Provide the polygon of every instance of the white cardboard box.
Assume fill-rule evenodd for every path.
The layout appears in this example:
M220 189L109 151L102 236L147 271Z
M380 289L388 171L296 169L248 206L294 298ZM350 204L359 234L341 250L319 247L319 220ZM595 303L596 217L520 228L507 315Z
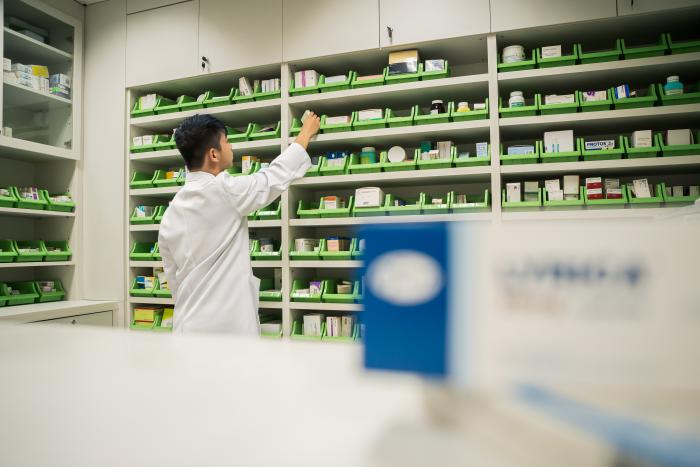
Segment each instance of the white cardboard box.
M651 192L649 184L647 179L637 179L633 181L634 192L636 198L651 198Z
M675 145L687 145L692 144L692 134L690 129L677 129L673 130L667 130L666 135L666 144L670 146Z
M652 130L639 130L633 132L631 140L632 146L634 148L649 147L653 147L652 140Z
M507 202L522 202L521 193L521 187L520 183L507 183L506 188Z
M562 53L562 49L561 45L554 45L552 46L545 46L541 48L541 57L546 58L561 57Z
M367 208L370 207L378 207L382 206L385 196L383 191L377 187L365 187L356 189L355 196L355 206Z
M546 191L551 193L553 191L557 191L561 190L561 186L560 181L559 179L552 179L550 180L545 180L545 187Z
M564 188L563 190L565 194L570 195L579 195L579 175L564 175Z
M544 138L545 152L551 153L562 152L569 152L574 151L574 135L573 130L562 130L560 131L552 131L544 133Z
M323 314L308 314L303 316L303 335L308 336L321 336L321 329L324 316Z

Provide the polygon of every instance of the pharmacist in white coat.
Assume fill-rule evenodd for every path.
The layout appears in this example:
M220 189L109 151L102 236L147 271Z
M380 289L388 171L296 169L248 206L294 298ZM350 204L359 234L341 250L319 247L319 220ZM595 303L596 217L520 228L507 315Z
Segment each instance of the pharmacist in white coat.
M250 261L247 215L270 204L296 179L303 177L311 164L306 148L311 137L318 132L320 121L316 115L311 114L295 141L266 168L252 175L233 177L226 170L233 164L233 152L226 138L226 129L223 123L210 115L196 115L185 119L175 132L176 144L188 168L185 186L176 195L166 211L160 226L159 246L169 287L175 300L175 308L173 329L175 333L208 332L259 335L258 306L259 280L254 277Z

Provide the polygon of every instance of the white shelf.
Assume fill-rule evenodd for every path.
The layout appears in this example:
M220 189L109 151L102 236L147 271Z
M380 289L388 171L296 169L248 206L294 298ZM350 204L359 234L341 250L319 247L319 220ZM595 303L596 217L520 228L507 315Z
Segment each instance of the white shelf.
M52 146L25 140L0 135L0 157L2 157L19 160L34 161L65 160L77 160L80 158L79 154L72 150Z
M281 268L283 264L284 263L280 260L269 261L263 260L251 260L251 264L253 268Z
M276 228L281 227L281 220L265 220L259 221L248 221L248 228ZM142 225L130 225L129 230L133 232L138 231L159 231L160 224L144 224Z
M0 263L0 269L7 268L18 268L41 267L60 267L75 266L75 261L54 261L52 262L26 262Z
M146 305L150 304L157 305L174 305L175 303L174 298L167 298L145 297L134 297L130 296L128 300L129 304Z
M363 267L363 261L359 260L294 260L290 262L290 268L359 268Z
M623 209L587 209L587 208L571 210L546 210L515 212L502 212L502 219L505 221L527 221L550 220L570 220L574 221L581 220L604 220L625 219L650 220L677 208L630 208L628 207Z
M332 226L351 225L374 224L405 223L434 222L457 221L491 221L493 218L491 212L485 212L483 213L449 214L407 215L397 216L361 217L331 218L290 219L290 226Z
M110 301L76 300L63 301L22 305L0 308L0 320L5 321L15 321L28 322L44 320L102 312L107 311L114 311L118 309L118 302Z
M171 197L175 195L181 188L181 186L172 186L174 187L154 188L130 189L129 192L130 196L158 197Z
M662 157L600 161L566 162L562 163L544 163L501 166L500 170L502 175L524 175L529 174L545 176L567 172L584 174L603 173L615 174L620 173L632 173L636 174L665 172L685 173L689 170L700 169L700 154L691 156Z
M169 150L151 151L139 153L130 153L128 158L132 161L146 162L156 164L165 164L175 162L182 162L183 160L181 155L177 149L173 149Z
M20 108L32 111L43 111L72 105L70 100L48 93L41 92L25 86L4 81L3 101L5 108L11 109L16 108Z
M136 231L158 231L159 229L159 224L140 224L138 225L131 225L129 226L129 230L133 232Z
M261 309L283 309L283 302L265 301L259 301L259 305L258 308Z
M327 176L306 177L292 183L293 186L307 188L320 188L329 186L338 187L350 187L370 183L384 186L397 185L419 185L435 183L446 183L484 181L490 181L491 166L480 166L478 167L468 167L390 172Z
M247 141L236 143L232 143L231 146L234 152L234 160L244 152L254 152L260 156L269 156L273 157L281 153L281 138L255 141ZM175 149L169 150L151 151L140 153L132 153L128 156L132 162L140 162L158 165L169 164L182 164L183 160L179 150Z
M69 62L74 58L71 54L17 32L7 27L4 27L4 40L5 56L21 57L22 63L30 63L46 65L51 69L51 65L59 64Z
M330 311L354 312L363 311L363 304L348 304L326 303L300 302L291 301L290 304L290 309L295 310L307 310Z
M133 268L138 267L163 267L163 261L129 261L129 266Z
M0 216L12 216L36 218L75 218L75 212L64 212L41 210L28 209L10 208L0 208Z

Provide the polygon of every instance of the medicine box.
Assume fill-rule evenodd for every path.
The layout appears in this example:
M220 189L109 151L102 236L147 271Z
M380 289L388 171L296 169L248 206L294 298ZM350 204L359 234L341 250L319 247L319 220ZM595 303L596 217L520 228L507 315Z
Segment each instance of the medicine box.
M653 146L653 136L651 130L639 130L633 132L631 139L633 148L640 148L644 147L648 148Z
M521 194L521 183L507 183L506 188L507 197L507 201L511 203L518 202L522 201Z
M545 153L550 152L574 152L574 135L573 130L562 130L560 131L552 131L544 133L544 149Z
M356 188L355 195L355 207L359 208L376 207L382 206L385 196L384 192L380 188L374 187Z
M414 49L410 50L406 50L402 51L390 52L388 61L389 65L389 70L388 74L389 76L401 74L416 73L419 71L418 65L419 61L419 55L418 50Z
M676 129L672 130L667 130L666 135L666 143L668 146L681 145L688 145L693 144L692 134L690 129Z

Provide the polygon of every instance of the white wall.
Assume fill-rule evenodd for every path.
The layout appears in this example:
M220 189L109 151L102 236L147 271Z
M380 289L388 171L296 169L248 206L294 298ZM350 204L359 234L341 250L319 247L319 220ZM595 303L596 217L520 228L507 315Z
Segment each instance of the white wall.
M124 230L125 208L124 182L125 178L125 55L126 31L126 0L109 0L86 7L84 97L84 144L83 148L84 168L85 229L84 234L84 289L86 299L116 300L123 302L125 295L125 247ZM115 316L115 323L123 323L122 316Z

